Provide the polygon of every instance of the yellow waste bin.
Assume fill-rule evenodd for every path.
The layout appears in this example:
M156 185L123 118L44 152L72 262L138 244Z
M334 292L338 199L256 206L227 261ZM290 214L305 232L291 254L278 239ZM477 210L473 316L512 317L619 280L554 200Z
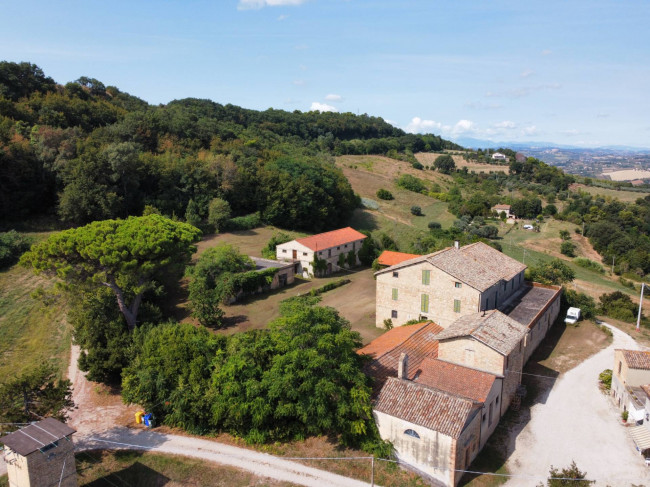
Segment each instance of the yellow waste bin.
M142 419L145 413L143 410L140 410L136 412L135 415L136 424L142 424Z

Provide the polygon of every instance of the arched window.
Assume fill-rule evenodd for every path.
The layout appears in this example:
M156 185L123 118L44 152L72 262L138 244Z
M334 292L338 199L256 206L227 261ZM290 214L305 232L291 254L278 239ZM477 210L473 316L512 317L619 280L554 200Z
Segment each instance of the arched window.
M415 438L419 439L420 437L418 433L411 429L407 429L404 433L406 435L411 436Z

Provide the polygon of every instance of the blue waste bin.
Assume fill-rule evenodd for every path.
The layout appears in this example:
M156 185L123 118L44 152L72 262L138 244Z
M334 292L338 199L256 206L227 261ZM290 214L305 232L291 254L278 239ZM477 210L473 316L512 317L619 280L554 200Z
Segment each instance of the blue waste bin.
M145 425L145 426L150 427L152 426L152 414L150 413L143 415L143 421Z

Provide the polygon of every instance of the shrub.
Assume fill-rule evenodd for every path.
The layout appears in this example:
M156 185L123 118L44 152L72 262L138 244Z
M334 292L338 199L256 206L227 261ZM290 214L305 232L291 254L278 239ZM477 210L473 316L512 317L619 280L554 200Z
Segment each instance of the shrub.
M402 174L398 179L396 183L398 186L413 192L421 193L426 192L427 189L425 183L421 180L409 174Z
M545 263L541 263L531 267L528 270L528 279L539 282L543 284L555 284L555 285L567 283L573 281L575 278L575 272L560 259L553 259L552 261Z
M291 241L292 239L288 234L281 232L274 234L269 240L266 245L261 251L262 257L274 260L277 256L276 249L278 245Z
M423 215L422 212L421 207L417 206L412 206L410 210L413 215L417 216L421 216Z
M563 241L561 245L560 250L562 254L567 256L570 257L575 257L575 255L576 245L569 241Z
M635 289L635 285L633 281L625 279L622 275L620 278L619 276L619 282L624 286L631 289Z
M604 390L609 392L611 388L612 376L612 369L605 369L604 371L599 374L599 382L601 383L602 387Z
M213 198L208 205L208 222L214 229L214 231L218 233L223 226L231 216L231 208L228 202L220 198Z
M377 191L376 195L379 199L386 200L392 200L395 198L394 197L391 192L385 189L381 188Z
M602 313L612 318L628 322L632 322L635 320L638 309L629 296L619 291L615 291L608 294L604 294L599 297L600 305L600 309Z
M596 481L584 480L587 474L578 468L574 461L571 466L560 470L552 466L549 471L549 477L547 481L547 487L561 487L565 486L578 487L588 487Z
M28 250L32 242L31 238L23 236L14 230L10 230L9 232L0 233L0 269L7 267L17 262L21 255Z
M241 230L248 230L253 229L258 227L262 225L260 213L256 212L248 215L232 218L224 224L224 229L232 231Z
M446 154L444 155L438 156L434 162L434 167L440 172L444 174L449 174L457 168L453 159L450 155Z
M389 330L393 329L393 324L392 319L384 319L383 323L384 327L385 330Z
M581 257L577 257L573 262L577 265L584 268L600 273L604 273L604 269L602 265L598 263L587 258Z
M594 318L597 308L595 300L592 297L580 292L570 289L565 289L562 295L563 307L573 307L580 308L582 317L586 319Z
M565 230L560 230L559 232L560 238L564 241L570 240L570 235L569 231Z
M421 163L416 161L412 163L412 167L417 170L422 170L424 167Z
M440 223L438 222L432 221L428 223L428 228L431 230L435 230L440 229L442 228Z

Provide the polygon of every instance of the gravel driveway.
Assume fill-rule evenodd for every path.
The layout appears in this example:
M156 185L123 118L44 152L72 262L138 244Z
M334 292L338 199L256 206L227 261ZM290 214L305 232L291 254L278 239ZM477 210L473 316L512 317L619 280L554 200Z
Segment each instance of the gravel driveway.
M615 338L611 345L560 377L553 386L545 402L536 404L531 409L529 422L514 439L514 451L505 464L513 477L506 483L508 487L533 486L540 482L545 482L551 465L562 468L570 465L573 459L581 470L587 472L587 479L596 480L596 486L613 486L650 485L650 469L646 467L625 427L621 424L619 411L615 408L610 399L599 391L597 383L599 373L605 369L613 367L615 348L639 349L638 344L628 335L611 326Z

